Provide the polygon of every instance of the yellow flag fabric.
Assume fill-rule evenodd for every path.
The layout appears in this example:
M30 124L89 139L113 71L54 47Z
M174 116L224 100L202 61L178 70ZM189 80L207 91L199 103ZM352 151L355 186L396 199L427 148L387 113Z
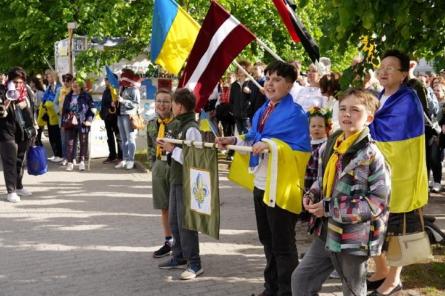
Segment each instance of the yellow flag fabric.
M68 87L62 86L60 90L59 97L57 98L60 111L60 115L62 112L63 105L66 95L71 91L71 87Z
M268 167L265 192L263 202L270 207L278 206L283 209L296 214L300 213L302 209L302 199L306 166L311 154L307 152L292 150L290 146L278 139L263 139L261 140L268 143L270 152L269 154ZM236 153L231 166L228 178L237 184L253 192L253 181L254 177L253 174L249 174L249 155Z
M391 180L392 186L389 207L391 213L402 213L411 211L422 207L426 205L428 201L428 195L427 174L425 159L425 138L423 133L421 136L405 140L399 141L384 142L376 141L378 147L385 157L391 168Z
M252 192L254 187L254 176L249 170L249 161L250 155L245 153L241 154L242 153L235 152L233 160L230 167L230 170L228 175L228 179L242 187Z
M201 119L199 122L199 129L204 132L212 132L212 130L210 126L210 124L208 120L209 119Z
M262 139L269 144L270 156L269 154L268 171L266 181L266 188L263 201L266 205L274 206L274 203L283 209L296 214L302 213L302 202L304 183L304 179L307 163L312 153L294 150L283 141L276 139Z

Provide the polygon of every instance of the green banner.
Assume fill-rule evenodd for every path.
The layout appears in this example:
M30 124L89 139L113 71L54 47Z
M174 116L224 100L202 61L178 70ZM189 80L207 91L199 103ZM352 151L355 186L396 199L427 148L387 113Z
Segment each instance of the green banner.
M199 231L219 240L220 218L219 188L218 177L217 149L213 148L202 148L189 147L183 144L183 179L184 201L184 228Z

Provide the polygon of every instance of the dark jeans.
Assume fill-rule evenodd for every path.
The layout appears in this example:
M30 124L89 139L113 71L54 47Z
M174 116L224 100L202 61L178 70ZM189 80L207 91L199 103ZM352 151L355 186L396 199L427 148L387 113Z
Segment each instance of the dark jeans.
M236 118L236 125L239 135L246 134L248 130L250 127L250 121L248 117L244 117L246 118Z
M41 139L44 127L43 129L43 127L39 127L37 131L37 135L35 141L35 145L39 146L43 146Z
M24 170L24 165L23 167L26 152L29 146L29 141L25 140L17 144L15 141L0 142L0 153L2 160L3 169L6 188L8 193L16 192L16 189L22 189L23 187L22 181Z
M172 248L173 257L178 260L186 259L188 264L200 268L201 266L201 262L199 252L199 241L198 232L183 228L184 209L183 190L183 185L171 185L170 189L169 208L169 222L172 232L174 240Z
M224 137L234 136L234 124L232 122L222 121L221 120L221 124L223 129L223 133Z
M54 155L54 156L58 157L62 157L62 149L60 128L58 124L54 125L49 125L48 123L48 131L49 141L51 145Z
M87 157L88 147L88 133L82 133L76 128L72 129L65 129L66 146L67 152L66 150L67 162L72 163L74 158L76 157L75 144L77 140L77 137L79 137L80 149L79 155L80 161L85 161L86 157Z
M297 215L276 206L272 208L263 203L264 191L254 187L253 197L254 201L256 218L259 240L263 244L266 260L266 266L264 271L265 287L265 291L266 295L275 295L279 296L286 295L291 295L291 274L298 264L298 256L295 237L295 227L297 220Z
M432 170L433 175L433 179L435 183L441 183L442 175L442 150L440 147L439 142L439 138L435 136L430 139L429 138L429 143L427 143L427 148L426 152L427 160L427 171L429 176L430 170Z
M110 119L108 119L108 118L104 120L107 134L107 142L109 150L109 154L108 158L112 159L116 159L117 158L122 159L121 138L119 132L117 121L117 116ZM117 144L117 154L116 151L116 142Z

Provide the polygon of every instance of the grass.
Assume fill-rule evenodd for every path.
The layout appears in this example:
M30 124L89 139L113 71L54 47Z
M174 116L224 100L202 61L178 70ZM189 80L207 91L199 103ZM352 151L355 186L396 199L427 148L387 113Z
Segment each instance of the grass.
M433 253L435 258L433 262L426 264L418 264L405 267L402 272L402 281L404 285L404 289L409 289L416 290L421 295L434 296L445 295L445 246L435 246L433 249Z

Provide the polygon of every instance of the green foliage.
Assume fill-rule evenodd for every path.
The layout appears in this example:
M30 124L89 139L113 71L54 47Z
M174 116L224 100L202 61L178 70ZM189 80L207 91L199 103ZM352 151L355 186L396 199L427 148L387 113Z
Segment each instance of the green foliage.
M329 45L338 44L358 44L361 36L371 36L375 35L378 40L382 40L377 47L377 54L381 55L384 50L395 48L401 49L415 57L424 57L431 58L435 56L443 55L443 50L445 46L445 2L441 0L423 0L413 1L395 0L391 1L381 0L368 1L356 0L326 1L326 9L332 12L325 19L325 27L335 28L335 30L324 30L323 44ZM342 51L343 45L339 50Z
M123 58L130 59L142 52L147 52L150 42L153 0L0 0L0 26L2 30L0 37L0 70L3 71L13 66L21 65L31 73L44 70L47 66L45 58L52 64L54 60L54 42L67 37L67 22L77 21L78 25L75 34L91 37L121 37L125 39L124 44L102 51L91 49L76 57L76 68L81 75L101 70L105 64L111 64ZM369 1L355 0L306 0L297 2L297 14L320 47L320 55L331 58L334 71L342 71L350 67L353 57L359 52L360 38L375 36L376 47L372 57L361 66L362 70L373 67L373 60L389 48L401 48L416 57L422 56L428 58L443 57L445 42L445 1L439 0L394 1L378 0ZM310 61L301 44L292 42L288 33L271 1L243 0L222 0L218 2L285 60L300 60L306 67ZM202 22L209 7L209 0L182 0L178 2L199 22ZM240 58L255 61L261 60L267 63L274 59L256 43L252 42L242 53ZM364 51L365 59L371 53Z

